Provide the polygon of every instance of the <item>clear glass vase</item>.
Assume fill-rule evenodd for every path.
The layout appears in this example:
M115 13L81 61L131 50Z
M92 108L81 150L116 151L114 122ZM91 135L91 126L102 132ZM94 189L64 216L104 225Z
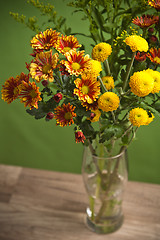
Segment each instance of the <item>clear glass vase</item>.
M128 178L127 156L127 152L125 148L119 149L119 153L115 155L112 153L107 151L103 144L99 144L95 149L97 150L94 152L92 146L85 147L83 156L82 173L83 178L86 189L88 194L89 202L88 206L86 210L87 215L86 220L87 225L91 230L95 232L104 234L113 232L120 228L123 222L123 212L122 207L123 195L125 184Z

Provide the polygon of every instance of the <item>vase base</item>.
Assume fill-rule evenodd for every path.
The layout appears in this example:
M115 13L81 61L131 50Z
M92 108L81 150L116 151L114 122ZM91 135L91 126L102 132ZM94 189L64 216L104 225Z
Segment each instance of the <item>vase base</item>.
M107 220L102 224L100 224L93 222L87 215L86 220L86 224L89 229L94 232L100 234L108 234L116 231L121 227L123 223L124 217L125 216L121 215L119 217L115 219L111 219L111 218Z

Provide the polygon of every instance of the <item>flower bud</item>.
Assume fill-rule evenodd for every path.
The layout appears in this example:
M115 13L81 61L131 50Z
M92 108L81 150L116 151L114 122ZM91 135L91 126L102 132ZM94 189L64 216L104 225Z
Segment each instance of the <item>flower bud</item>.
M41 82L44 87L46 87L48 85L48 81L46 80L44 80Z
M150 27L148 30L149 33L153 33L154 32L154 28Z
M60 101L63 97L61 93L58 93L54 95L53 98L58 104Z
M153 44L157 42L158 40L158 39L155 35L151 35L149 38L150 43L154 43Z
M50 120L53 119L54 115L52 112L48 112L46 116L46 120Z

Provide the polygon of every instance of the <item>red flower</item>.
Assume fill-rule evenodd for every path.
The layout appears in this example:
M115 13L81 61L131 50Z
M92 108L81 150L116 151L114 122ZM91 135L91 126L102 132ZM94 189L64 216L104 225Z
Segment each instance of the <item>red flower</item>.
M76 143L79 142L77 143L82 142L84 143L85 138L86 139L82 131L81 130L77 130L75 133L75 139Z
M146 59L146 53L144 52L137 52L136 56L135 57L136 60L140 62L147 60Z
M62 100L63 97L61 93L58 93L54 95L53 98L57 103L61 102L59 101Z
M147 54L147 56L151 61L152 62L156 64L160 64L160 48L156 49L158 48L152 48L148 51L151 52Z
M150 15L146 14L148 15L142 15L139 19L138 15L137 18L133 19L132 22L136 25L137 25L142 28L146 28L149 27L154 24L159 22L159 16Z

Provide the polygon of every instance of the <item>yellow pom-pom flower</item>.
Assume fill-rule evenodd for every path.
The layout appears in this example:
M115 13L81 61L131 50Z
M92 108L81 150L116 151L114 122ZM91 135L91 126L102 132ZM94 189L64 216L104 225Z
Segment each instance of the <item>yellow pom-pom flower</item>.
M130 78L129 86L131 87L131 91L136 95L140 97L143 97L148 95L153 90L154 84L154 80L152 76L146 71L138 71L140 72L135 72Z
M118 95L112 92L104 92L106 93L102 94L98 100L98 107L102 110L106 112L115 110L119 107L119 103L120 101Z
M149 118L147 111L142 108L137 107L137 108L132 109L129 113L129 120L132 124L134 126L140 127L142 125L147 125Z
M95 60L102 62L104 62L108 57L111 54L112 50L111 45L107 43L103 42L102 42L98 44L92 49L92 58Z
M82 75L83 76L87 76L89 78L97 78L102 70L101 62L92 59L92 61L91 59L89 63L90 63L89 67L90 65L90 68L85 70L84 71Z
M150 74L153 78L154 79L154 83L153 90L152 89L151 93L155 94L153 93L158 93L160 90L160 72L152 70L153 69L147 69L146 72Z
M148 42L143 38L137 35L132 35L128 37L124 40L127 45L130 46L130 47L133 53L134 52L138 51L143 52L147 52L148 50Z
M105 87L106 87L107 90L114 89L114 80L112 76L103 76L102 79L103 82Z

